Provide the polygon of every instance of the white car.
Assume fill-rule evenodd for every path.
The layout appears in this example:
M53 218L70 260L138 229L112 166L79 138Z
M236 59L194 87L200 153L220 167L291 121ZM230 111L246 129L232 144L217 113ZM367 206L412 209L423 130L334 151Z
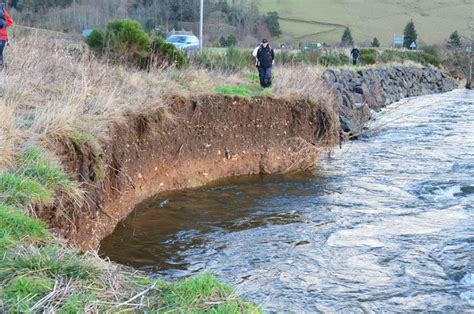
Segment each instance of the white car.
M199 50L200 46L200 44L199 40L196 36L192 35L171 35L167 37L166 42L172 44L178 48L183 50L187 52L191 52Z

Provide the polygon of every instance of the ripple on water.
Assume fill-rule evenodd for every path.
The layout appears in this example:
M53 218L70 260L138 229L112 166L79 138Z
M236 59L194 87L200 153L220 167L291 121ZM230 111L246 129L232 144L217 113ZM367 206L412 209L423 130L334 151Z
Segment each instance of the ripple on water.
M374 247L380 247L384 246L383 238L394 236L407 235L419 235L435 233L448 228L463 219L467 218L466 214L459 208L451 208L447 210L442 210L423 213L415 216L396 216L384 217L383 220L368 224L361 224L350 229L338 230L329 237L328 241L328 245L332 246L341 247L367 246Z
M416 185L411 189L411 193L419 197L420 199L432 202L445 203L454 200L458 197L463 196L463 188L467 188L469 186L463 186L463 182L458 181L454 180L446 182L432 181L431 179L430 181L426 181Z

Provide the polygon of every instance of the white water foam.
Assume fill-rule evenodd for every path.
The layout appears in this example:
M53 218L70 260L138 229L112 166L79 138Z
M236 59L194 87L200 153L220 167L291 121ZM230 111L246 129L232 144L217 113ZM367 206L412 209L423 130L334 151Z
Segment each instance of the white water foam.
M474 273L467 273L461 281L461 284L467 286L469 290L461 293L460 296L463 300L467 301L470 306L474 306Z

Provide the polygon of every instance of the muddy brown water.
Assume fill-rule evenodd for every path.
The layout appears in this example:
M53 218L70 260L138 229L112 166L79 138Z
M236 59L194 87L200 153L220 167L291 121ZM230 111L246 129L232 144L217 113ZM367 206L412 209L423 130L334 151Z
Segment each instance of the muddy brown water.
M364 312L421 311L468 312L474 310L474 91L457 90L449 93L408 99L393 105L377 114L371 126L373 131L333 152L315 172L280 176L250 176L221 181L196 189L163 193L143 203L101 243L101 254L117 262L149 271L153 276L173 280L207 271L214 272L219 278L232 284L238 293L261 305L264 310L278 312Z

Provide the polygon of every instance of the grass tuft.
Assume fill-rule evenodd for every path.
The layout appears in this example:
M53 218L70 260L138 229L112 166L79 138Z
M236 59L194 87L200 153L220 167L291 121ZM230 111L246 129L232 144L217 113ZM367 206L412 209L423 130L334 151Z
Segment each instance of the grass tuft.
M30 147L23 156L22 161L24 162L23 173L26 176L35 180L50 189L57 190L73 191L78 187L73 183L65 172L45 158L43 152L37 147Z
M162 291L161 297L164 311L168 311L182 313L196 313L200 312L223 313L239 313L244 312L255 313L259 312L258 308L250 304L243 304L237 297L233 295L231 287L218 281L215 276L209 273L207 273L173 284L168 284Z
M22 277L16 278L6 287L4 291L3 296L9 303L14 305L13 310L20 312L24 312L28 311L32 304L38 300L42 296L51 291L54 285L54 280L46 277L41 277L30 276L26 277Z
M51 277L65 277L70 279L85 280L93 278L98 275L99 271L95 266L89 263L78 254L72 251L65 250L55 244L42 247L37 247L30 245L20 245L11 247L6 253L1 261L0 274L0 280L15 276L19 276L26 273L31 274L45 274Z
M58 313L65 314L75 313L79 313L83 312L87 305L88 304L94 301L94 296L91 294L87 294L73 293L65 302L63 306L59 309Z
M3 255L5 250L14 243L15 240L10 234L7 230L0 229L0 255Z
M250 99L253 93L252 92L249 88L242 86L222 86L217 88L216 87L216 92L223 95L241 97L246 99Z
M15 238L19 239L24 237L28 237L32 239L40 239L49 237L49 233L46 227L45 223L39 220L30 218L23 213L19 211L6 206L0 206L0 232L3 232L3 237L0 234L0 239L3 238L8 239L9 238ZM0 247L2 246L0 243Z
M74 145L80 148L85 146L87 143L91 141L93 137L92 134L91 134L87 132L82 132L75 130L69 135L69 138Z
M231 294L232 290L229 286L219 283L213 275L207 273L197 277L188 279L186 279L179 283L169 286L163 290L163 303L168 306L175 308L181 306L189 306L200 301L213 298L223 298Z
M24 206L30 203L35 204L48 204L52 202L53 198L53 193L44 187L39 183L27 177L9 172L0 173L0 204L2 203L7 205L18 206Z

